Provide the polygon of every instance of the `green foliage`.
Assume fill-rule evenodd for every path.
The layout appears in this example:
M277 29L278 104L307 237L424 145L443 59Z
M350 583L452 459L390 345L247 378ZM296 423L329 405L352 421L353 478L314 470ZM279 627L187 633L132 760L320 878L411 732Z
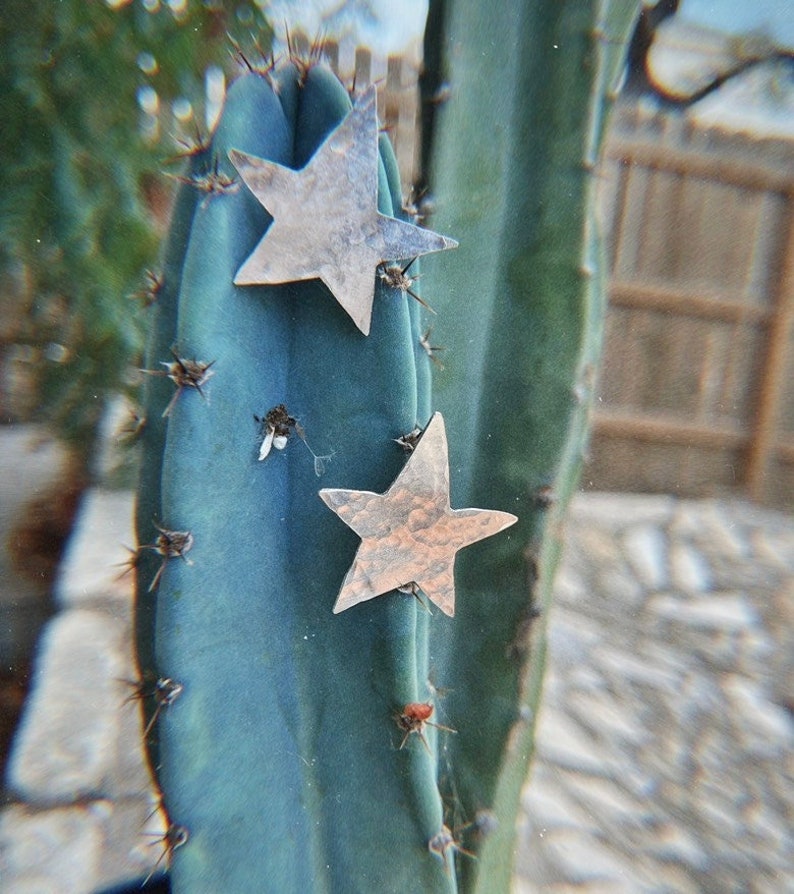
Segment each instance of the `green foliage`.
M19 326L19 340L31 346L36 367L40 415L55 423L60 433L89 453L105 397L126 387L130 362L140 352L142 332L137 308L127 296L141 287L143 269L153 264L158 236L157 207L166 201L170 188L152 174L164 156L174 152L172 134L166 131L154 142L144 140L136 94L139 88L152 87L164 102L183 96L200 112L203 71L208 64L230 61L225 30L242 31L244 26L220 4L189 3L178 18L164 5L149 13L140 1L113 10L104 3L73 0L35 3L6 0L0 22L0 156L0 279L6 300L28 316ZM252 22L254 4L232 4L230 10L247 10Z

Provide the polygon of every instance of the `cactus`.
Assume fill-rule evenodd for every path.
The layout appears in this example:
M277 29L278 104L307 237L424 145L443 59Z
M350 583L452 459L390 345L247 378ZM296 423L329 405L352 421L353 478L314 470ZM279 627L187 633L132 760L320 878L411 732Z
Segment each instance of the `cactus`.
M229 162L246 155L300 170L352 107L346 91L324 66L287 64L276 73L252 71L234 82L210 145L196 154L176 208L148 351L146 407L147 423L137 518L139 548L136 624L149 749L171 826L165 839L174 891L484 891L489 871L505 891L518 791L525 773L531 729L524 709L536 696L543 648L526 636L530 605L524 550L527 541L546 532L527 484L548 484L568 493L581 448L583 415L571 393L597 348L598 291L593 277L579 277L586 207L583 171L565 184L577 187L557 234L565 276L555 282L538 243L521 261L522 274L537 259L543 284L527 300L505 274L517 235L508 235L494 262L433 275L432 297L446 351L438 399L431 396L431 353L412 264L405 288L395 287L397 273L376 275L371 332L363 335L319 280L265 286L233 284L272 220ZM458 613L454 619L425 609L420 593L395 591L336 615L331 611L359 539L317 496L356 489L384 493L401 471L416 434L439 407L448 416L453 506L481 505L522 515L520 537L510 533L463 551L457 565ZM588 146L597 112L586 118L591 77L568 76L580 55L559 66L561 112L536 163L547 163L558 150L559 127L582 112L552 175L567 177ZM541 24L546 38L564 21L577 28L577 47L597 49L589 4L567 4L525 16L521 27ZM393 153L381 136L377 206L381 214L406 220ZM515 191L508 144L497 156L499 231L512 201L526 213L527 185ZM519 76L506 101L519 134L528 121L516 99L527 75L512 56ZM465 117L440 127L437 160L469 125ZM543 581L550 575L553 537L545 536L536 560ZM556 371L543 395L519 390L549 367ZM549 337L555 323L567 327L563 349ZM465 3L451 33L477 14ZM455 225L472 238L477 228L462 215ZM444 200L453 165L436 179ZM499 287L511 296L502 309L493 301ZM486 424L493 425L493 451L484 441ZM592 77L603 77L602 58L596 56ZM465 388L470 388L471 418L464 411ZM411 259L393 259L401 275ZM527 426L536 442L527 458ZM512 32L508 11L496 19ZM458 91L469 88L462 69Z
M300 169L351 106L346 92L328 71L315 66L302 78L290 67L279 75L277 95L267 77L253 72L234 83L208 153L221 186L198 197L182 272L177 319L171 342L180 357L214 364L215 375L202 395L184 388L170 413L161 465L161 509L154 521L167 530L190 531L194 542L188 561L167 560L157 593L156 676L180 681L184 693L158 716L160 779L170 820L189 830L189 842L173 854L173 885L177 891L261 890L265 878L280 892L315 890L321 877L330 890L368 889L382 874L402 888L451 888L452 881L426 844L442 828L442 806L435 782L435 758L421 747L397 748L402 735L392 715L402 706L428 698L418 646L428 622L412 596L398 595L337 618L330 612L357 538L318 499L319 484L385 490L405 460L394 440L429 419L429 373L416 367L430 362L418 346L418 304L379 282L371 336L363 337L318 282L243 288L233 285L234 276L267 227L268 215L235 177L227 156L231 148ZM320 480L310 454L297 443L259 463L260 431L255 418L282 404L299 420L313 449L334 454ZM400 203L392 157L382 141L380 211L387 215ZM173 396L153 389L146 417L159 419ZM146 544L157 534L147 510L139 513L139 539ZM138 601L142 618L153 598L141 567Z
M455 798L467 819L487 806L494 829L478 850L479 861L461 863L461 885L466 891L508 890L514 839L514 821L532 747L545 655L545 627L566 505L579 479L600 344L605 290L595 202L595 170L608 107L621 76L626 43L639 6L634 0L547 3L518 0L488 7L465 0L447 0L441 46L446 54L453 99L439 112L429 178L440 210L432 224L455 233L462 245L455 257L433 256L424 267L429 281L445 283L434 302L439 317L435 335L441 344L452 345L434 382L435 408L442 411L456 437L450 445L453 502L475 505L482 498L519 516L515 536L461 553L457 571L461 610L453 626L434 628L434 649L448 665L445 680L452 690L446 703L460 733L447 743Z

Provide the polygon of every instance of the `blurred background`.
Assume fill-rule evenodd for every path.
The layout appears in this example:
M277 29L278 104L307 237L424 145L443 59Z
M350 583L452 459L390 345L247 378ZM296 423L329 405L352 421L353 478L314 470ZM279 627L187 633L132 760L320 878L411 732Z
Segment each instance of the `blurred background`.
M664 0L644 5L598 175L610 273L606 342L582 494L574 504L551 634L551 660L536 763L525 798L516 881L517 891L794 891L794 723L794 236L794 17L790 1ZM0 18L0 179L0 757L5 797L0 822L0 874L11 891L95 891L146 873L160 855L145 834L152 803L150 779L137 744L138 706L125 700L124 679L132 679L129 578L120 577L130 544L136 410L144 316L181 156L212 127L234 72L319 38L343 80L381 80L380 114L395 144L404 184L416 184L422 202L421 126L455 84L423 93L420 78L427 1L162 0L27 2L5 0Z

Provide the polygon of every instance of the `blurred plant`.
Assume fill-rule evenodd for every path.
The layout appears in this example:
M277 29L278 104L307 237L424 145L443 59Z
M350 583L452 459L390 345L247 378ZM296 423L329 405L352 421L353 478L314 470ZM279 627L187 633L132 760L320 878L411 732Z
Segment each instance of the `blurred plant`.
M231 66L228 35L241 42L262 22L256 3L191 0L112 2L6 0L0 25L0 154L0 276L5 322L0 351L11 342L30 364L35 417L46 420L87 459L91 454L98 422L108 396L128 388L131 365L143 345L138 308L128 296L141 289L144 268L153 260L171 190L167 179L151 175L165 156L174 154L174 135L199 133L197 110L204 108L204 74L210 66Z

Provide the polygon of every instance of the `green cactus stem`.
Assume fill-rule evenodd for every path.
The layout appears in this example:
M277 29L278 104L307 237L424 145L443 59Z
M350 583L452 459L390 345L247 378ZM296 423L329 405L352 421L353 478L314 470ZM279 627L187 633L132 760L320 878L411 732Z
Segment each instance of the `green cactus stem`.
M444 703L460 731L446 746L450 767L441 789L467 822L485 816L491 832L477 849L479 860L461 863L462 887L468 891L508 890L519 796L531 753L545 651L545 617L559 550L564 509L579 477L600 342L604 302L603 271L598 230L594 215L595 168L607 108L615 90L628 34L639 4L622 0L547 3L522 0L487 6L468 0L447 0L441 37L431 55L444 51L452 98L438 113L430 183L439 208L432 225L455 233L462 245L454 257L436 256L425 264L433 282L445 283L433 303L438 312L437 337L446 347L443 370L435 376L435 404L457 436L450 444L453 504L498 506L520 516L515 535L462 553L458 564L459 614L454 625L432 628L431 649L452 691Z

